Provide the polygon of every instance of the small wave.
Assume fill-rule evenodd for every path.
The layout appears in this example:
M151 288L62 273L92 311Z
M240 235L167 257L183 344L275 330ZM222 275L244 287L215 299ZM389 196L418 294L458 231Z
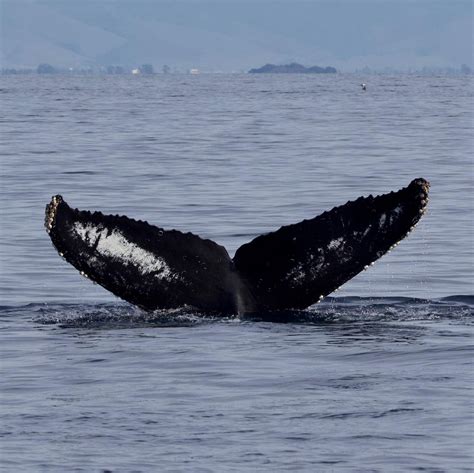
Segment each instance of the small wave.
M277 311L264 314L255 314L246 318L251 320L284 323L315 324L373 322L396 322L449 319L471 322L474 315L474 296L462 295L446 297L441 299L433 300L405 297L376 297L370 298L353 296L339 297L327 297L322 303L305 310Z
M421 412L424 410L420 408L397 408L383 411L354 412L346 412L331 414L326 414L319 417L322 419L343 419L360 417L364 417L379 418L392 415L402 415L406 414L410 415L417 412Z
M60 174L67 175L94 175L97 173L94 171L85 170L81 171L65 171Z
M474 307L474 295L451 295L453 296L448 296L441 299L439 300L443 302L456 303L468 305L472 307Z

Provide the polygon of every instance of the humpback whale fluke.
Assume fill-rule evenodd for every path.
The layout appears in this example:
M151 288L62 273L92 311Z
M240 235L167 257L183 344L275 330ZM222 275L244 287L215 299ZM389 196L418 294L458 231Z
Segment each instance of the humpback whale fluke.
M398 244L414 228L424 212L428 201L429 182L421 178L414 180L406 187L398 191L378 196L361 197L311 219L283 227L274 232L258 236L252 241L241 246L232 260L225 248L212 241L193 234L164 229L123 216L115 216L73 209L57 194L46 207L45 227L60 255L84 275L121 298L147 310L192 306L202 311L240 314L288 309L303 309L317 302L356 275Z

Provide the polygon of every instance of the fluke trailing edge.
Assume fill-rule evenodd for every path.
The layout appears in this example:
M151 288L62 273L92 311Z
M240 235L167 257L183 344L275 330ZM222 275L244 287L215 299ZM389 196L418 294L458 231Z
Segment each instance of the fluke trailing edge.
M303 309L317 302L367 267L395 246L411 231L423 214L428 201L429 182L421 178L413 181L404 189L375 197L362 197L326 212L312 219L282 227L277 231L259 236L238 249L232 260L223 246L193 234L164 229L123 216L104 215L99 212L80 211L72 208L57 194L46 207L45 226L58 253L84 275L107 289L117 296L144 309L150 310L191 306L203 311L240 314L288 309Z

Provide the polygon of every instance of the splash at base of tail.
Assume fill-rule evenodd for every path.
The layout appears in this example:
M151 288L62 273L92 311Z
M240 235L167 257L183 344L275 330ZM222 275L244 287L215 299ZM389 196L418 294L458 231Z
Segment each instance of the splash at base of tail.
M168 230L126 217L72 209L58 194L46 207L45 227L59 253L84 276L101 285L117 296L146 310L165 309L191 306L201 311L228 314L243 314L291 309L303 309L317 302L375 262L379 258L392 249L411 232L425 211L428 200L429 182L420 178L413 181L404 189L375 197L362 197L326 212L312 219L282 227L277 231L259 236L252 241L240 247L232 260L225 248L212 241L190 233Z

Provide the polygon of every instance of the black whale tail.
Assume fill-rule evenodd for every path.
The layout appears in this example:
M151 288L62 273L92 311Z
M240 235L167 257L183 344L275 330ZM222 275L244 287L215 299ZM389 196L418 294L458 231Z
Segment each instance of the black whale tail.
M164 229L122 216L106 215L73 209L58 195L46 207L45 227L60 255L84 275L123 299L147 310L191 306L206 312L233 313L246 313L308 307L336 289L390 250L412 230L424 212L428 199L429 183L423 179L416 179L407 187L397 192L374 197L363 197L335 208L316 217L258 237L238 249L233 260L222 246L193 234Z

